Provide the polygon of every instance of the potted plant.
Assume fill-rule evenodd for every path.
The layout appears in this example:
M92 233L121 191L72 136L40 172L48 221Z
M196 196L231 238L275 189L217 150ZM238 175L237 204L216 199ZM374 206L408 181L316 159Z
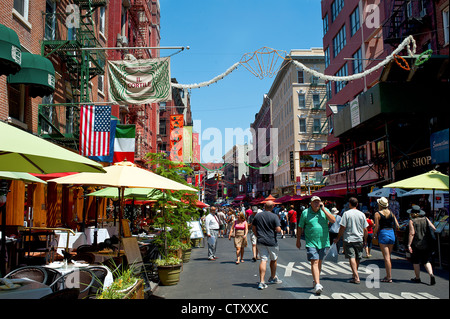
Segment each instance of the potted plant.
M136 276L132 266L124 270L125 269L117 268L114 270L115 279L113 283L109 286L103 288L101 292L97 297L97 299L143 299L143 280Z
M165 286L175 285L179 282L180 278L182 263L182 259L175 257L168 257L155 260L155 264L157 265L158 269L158 273L161 284Z
M192 248L192 246L191 245L186 243L181 245L182 253L182 259L183 263L186 263L190 261L191 254Z

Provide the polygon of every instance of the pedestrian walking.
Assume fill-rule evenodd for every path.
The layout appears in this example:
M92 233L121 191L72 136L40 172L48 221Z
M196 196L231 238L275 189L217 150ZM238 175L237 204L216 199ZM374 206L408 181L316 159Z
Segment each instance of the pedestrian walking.
M409 235L407 248L411 256L411 261L413 266L415 277L410 280L416 283L421 283L420 274L420 264L424 265L425 269L430 277L430 285L435 285L436 282L431 263L431 258L433 250L433 240L430 228L435 232L435 227L425 215L425 212L417 205L413 205L411 209L406 211L410 214L409 229Z
M256 262L258 258L257 241L257 240L256 236L253 231L253 220L256 215L258 212L258 208L255 206L253 206L252 209L252 214L249 216L248 221L248 228L252 245L252 261L255 262Z
M243 263L244 261L244 248L247 247L247 243L248 225L245 217L245 213L241 211L238 216L238 218L233 225L230 233L228 238L231 240L231 235L234 231L234 245L236 249L236 264Z
M259 290L267 288L267 284L265 284L265 277L267 261L270 259L270 272L271 274L268 283L281 283L282 281L276 276L277 262L279 249L277 241L277 233L281 232L280 220L276 214L272 213L275 204L271 201L265 203L263 212L257 213L253 221L253 231L257 238L257 246L261 259L259 267L260 281L258 285Z
M216 217L216 212L217 208L213 206L210 210L209 214L206 216L205 220L205 224L208 246L208 260L213 261L217 259L218 259L216 255L217 244L217 240L219 233L219 223L220 225L217 215Z
M218 213L217 211L217 215L219 222L219 237L223 238L226 234L227 233L227 229L226 216L222 209L219 209Z
M291 237L296 237L297 225L297 213L294 209L294 205L291 205L290 208L291 208L288 213L289 224L289 228L291 235Z
M367 228L369 225L364 214L359 210L357 209L358 205L358 200L354 197L349 197L349 210L345 211L340 222L340 229L338 235L333 242L337 243L343 235L343 244L345 256L349 261L353 276L350 282L352 283L359 284L360 280L358 272L359 265L362 258L364 245L367 240Z
M366 219L369 225L367 228L367 241L365 246L366 258L370 258L372 256L371 253L373 236L373 232L374 222L371 217L371 213L368 211L365 212Z
M296 245L298 249L301 249L301 234L305 234L305 243L307 254L307 258L311 265L311 270L313 278L313 282L314 292L319 295L323 291L323 287L320 283L320 276L323 258L325 257L327 249L330 245L329 238L329 231L328 223L335 223L335 217L324 206L321 200L318 196L313 196L311 199L311 206L303 211L297 228L297 238Z
M374 238L377 238L381 250L383 255L385 266L386 272L386 276L380 281L383 282L392 283L392 271L391 254L396 240L395 233L394 229L398 229L399 225L397 220L395 216L389 209L389 201L384 197L380 197L382 198L377 199L379 210L375 214L375 221Z
M230 233L231 233L231 230L233 223L234 225L235 217L234 213L232 209L228 209L227 216L227 220L226 218L227 224L227 232Z
M330 225L329 230L329 237L330 243L333 243L339 232L340 226L341 217L339 214L339 210L335 207L334 206L331 210L331 214L333 214L335 218L335 222ZM337 250L339 253L339 242L337 242L336 245Z
M289 231L288 224L288 214L286 209L283 205L278 213L280 221L281 229L281 238L285 238L286 233Z

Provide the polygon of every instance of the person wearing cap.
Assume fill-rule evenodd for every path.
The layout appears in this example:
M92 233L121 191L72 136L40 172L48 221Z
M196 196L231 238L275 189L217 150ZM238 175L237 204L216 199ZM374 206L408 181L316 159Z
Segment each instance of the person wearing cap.
M413 265L415 277L410 280L416 283L421 283L420 274L420 264L423 264L430 277L430 285L434 285L436 283L431 263L430 262L433 249L431 232L430 227L434 232L435 227L425 215L425 212L417 205L413 205L411 209L407 210L408 214L410 214L409 229L409 235L407 248L411 255L411 261Z
M392 283L392 270L391 255L396 238L394 228L396 229L400 228L398 222L395 216L389 209L389 201L384 197L377 199L379 211L375 213L375 221L374 238L378 238L378 242L383 255L386 271L386 277L380 281L382 282Z
M308 259L311 263L311 271L313 278L314 291L317 295L321 294L323 287L320 283L320 274L322 266L322 261L326 254L327 248L330 247L328 223L335 223L336 219L334 215L329 212L327 208L325 208L321 200L318 196L313 196L311 199L311 206L302 212L297 228L297 238L296 245L298 249L301 249L301 236L304 231L305 237L305 245Z

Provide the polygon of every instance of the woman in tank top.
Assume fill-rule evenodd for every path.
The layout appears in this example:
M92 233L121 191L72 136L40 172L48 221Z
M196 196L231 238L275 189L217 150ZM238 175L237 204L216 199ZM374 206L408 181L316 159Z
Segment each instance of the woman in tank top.
M375 213L375 221L374 238L378 238L378 242L383 255L385 265L386 273L386 277L380 281L385 282L392 283L392 272L391 255L395 241L395 232L394 230L399 228L398 222L393 213L388 209L389 203L385 197L382 197L377 200L379 208L379 211Z

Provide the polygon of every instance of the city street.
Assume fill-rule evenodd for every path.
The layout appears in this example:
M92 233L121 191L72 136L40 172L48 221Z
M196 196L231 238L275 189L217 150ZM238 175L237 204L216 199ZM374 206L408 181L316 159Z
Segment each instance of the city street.
M296 239L288 237L284 239L278 238L280 249L277 272L278 276L283 282L279 284L269 284L269 288L262 290L257 290L259 261L252 263L250 246L246 248L244 258L245 262L238 265L235 264L235 250L232 242L225 238L219 238L216 261L207 261L207 248L194 248L189 262L184 264L180 282L174 286L159 286L154 293L154 298L177 299L202 299L231 300L243 302L253 299L399 299L449 299L449 276L448 269L434 269L437 285L429 286L429 277L423 269L421 275L422 283L418 284L409 281L414 275L411 264L400 254L392 254L394 283L383 283L376 280L384 278L385 272L383 259L378 247L374 247L371 258L362 260L360 268L361 284L347 283L352 276L348 262L343 255L339 255L339 263L324 262L321 279L321 284L325 287L320 297L315 295L312 290L312 278L304 247L304 242L301 250L297 249L295 245ZM266 275L266 283L270 274L268 269Z

